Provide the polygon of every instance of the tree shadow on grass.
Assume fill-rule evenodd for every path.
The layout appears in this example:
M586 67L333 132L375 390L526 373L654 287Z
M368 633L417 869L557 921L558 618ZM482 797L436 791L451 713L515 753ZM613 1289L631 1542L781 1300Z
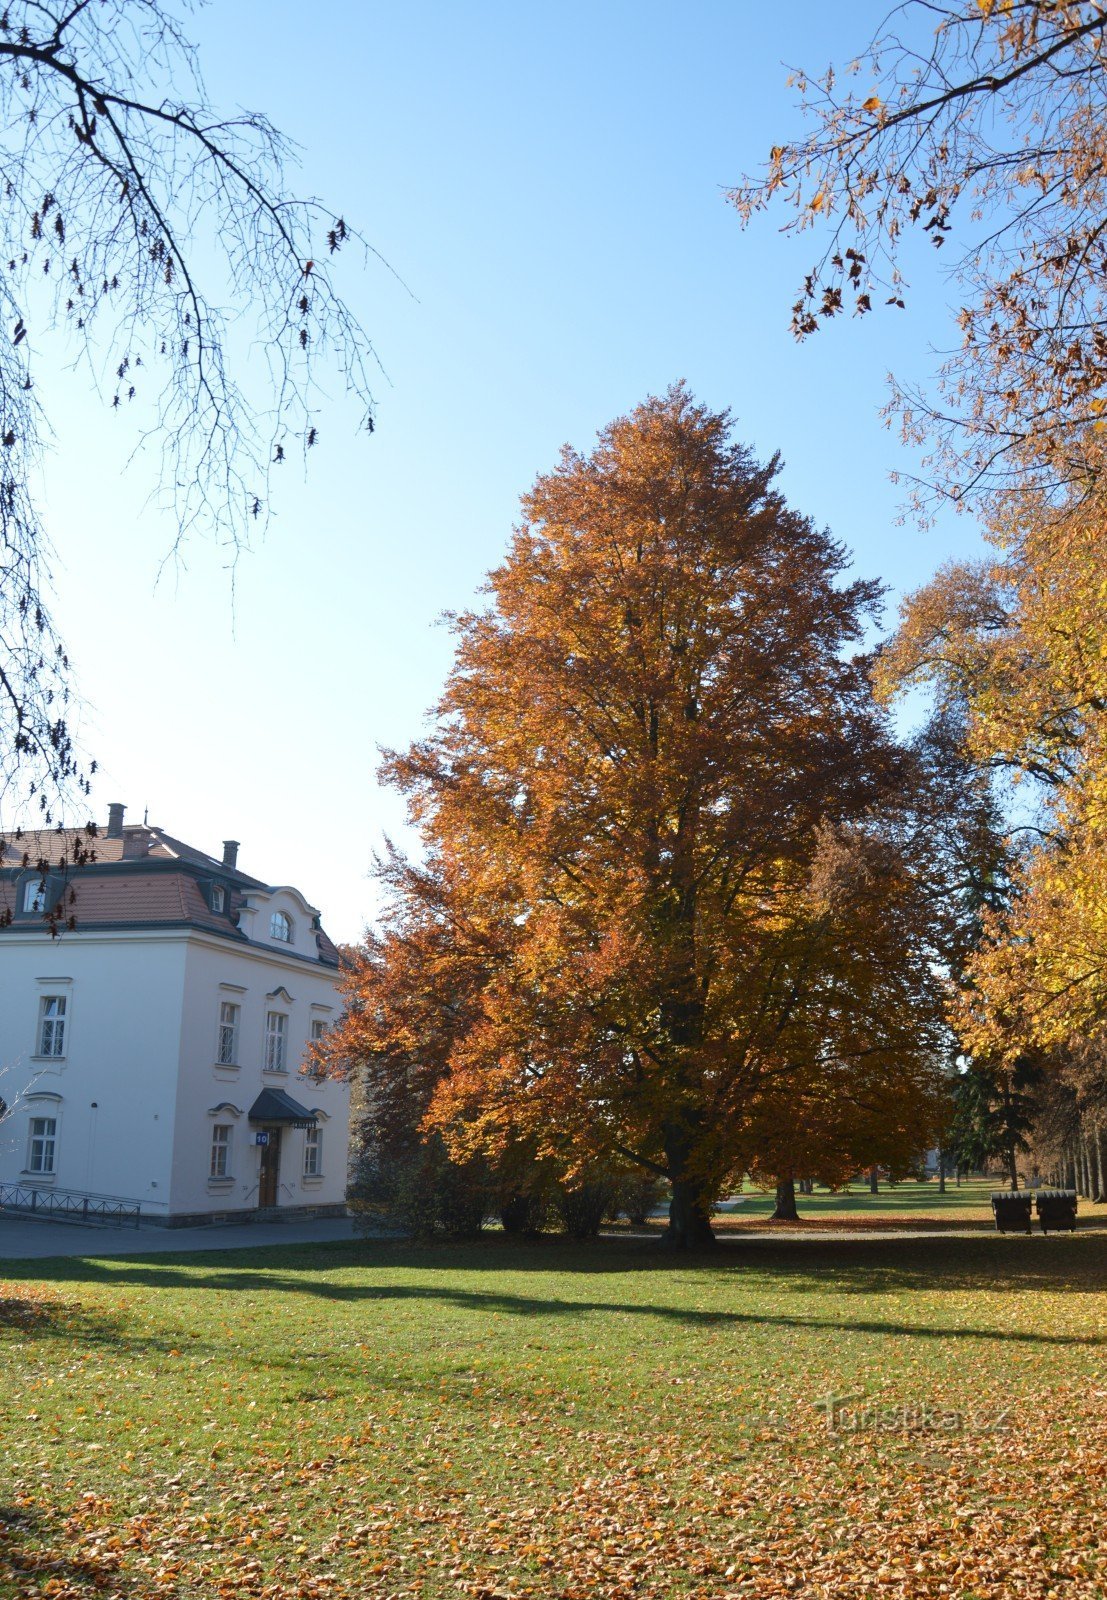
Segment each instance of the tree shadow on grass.
M173 1289L188 1293L298 1297L351 1306L406 1304L525 1319L599 1316L652 1319L689 1328L745 1327L864 1334L956 1342L975 1340L1007 1345L1098 1348L1107 1345L1107 1334L1052 1331L1047 1325L1030 1329L944 1325L904 1318L838 1316L787 1312L756 1304L758 1292L878 1296L910 1289L922 1291L1043 1288L1055 1293L1069 1278L1068 1287L1085 1291L1096 1288L1076 1250L1054 1253L1051 1241L1043 1241L1045 1267L1004 1251L1001 1271L994 1256L982 1255L975 1273L964 1263L947 1272L938 1261L929 1267L854 1257L846 1268L840 1253L822 1268L797 1262L793 1251L767 1264L760 1253L752 1280L733 1259L724 1265L707 1264L707 1279L730 1272L747 1296L747 1308L666 1303L661 1295L600 1298L571 1296L554 1292L518 1293L500 1286L474 1287L437 1281L417 1283L328 1276L321 1251L314 1251L299 1272L286 1256L270 1270L259 1270L254 1251L247 1266L224 1258L122 1258L112 1262L80 1261L52 1263L67 1284L96 1283L119 1289ZM393 1250L372 1265L425 1271L431 1265L460 1272L486 1263L476 1250L423 1252L408 1247ZM93 1314L69 1324L67 1336L168 1352L169 1337L136 1336ZM697 1275L697 1287L704 1285L703 1263L689 1259L677 1265ZM565 1265L546 1259L545 1272L560 1277ZM500 1270L516 1267L517 1250L509 1261L499 1252ZM664 1273L649 1282L660 1292L667 1278ZM345 1253L341 1265L352 1265Z
M63 1593L67 1596L110 1596L117 1600L154 1600L155 1591L139 1577L129 1576L111 1553L74 1550L72 1538L64 1529L31 1508L0 1502L0 1592L22 1595Z
M992 1289L1082 1293L1107 1290L1107 1234L1008 1236L988 1232L970 1238L824 1239L812 1235L765 1242L726 1234L714 1250L687 1253L667 1251L656 1237L606 1237L582 1243L551 1235L527 1241L492 1232L472 1241L452 1243L372 1239L196 1252L136 1254L112 1258L62 1257L0 1263L0 1279L61 1284L91 1281L124 1286L128 1282L234 1290L285 1290L339 1299L365 1293L364 1284L341 1281L351 1274L413 1272L426 1276L515 1275L602 1279L625 1274L709 1286L735 1281L742 1289L762 1286L792 1293L850 1294L967 1292Z

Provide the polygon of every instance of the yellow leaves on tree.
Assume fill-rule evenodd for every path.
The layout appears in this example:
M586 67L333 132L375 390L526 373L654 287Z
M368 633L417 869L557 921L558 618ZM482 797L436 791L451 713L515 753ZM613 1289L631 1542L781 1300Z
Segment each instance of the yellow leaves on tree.
M972 1047L992 1057L1012 1059L1027 1047L1060 1048L1098 1028L1107 1000L1107 627L1103 574L1107 569L1107 502L1095 479L1072 492L1061 510L1037 494L1008 498L990 533L996 558L972 567L950 566L907 604L900 632L884 664L887 684L924 683L966 708L968 746L979 761L1007 770L1020 782L1021 849L1015 866L1012 905L985 916L984 941L970 968L962 1025Z

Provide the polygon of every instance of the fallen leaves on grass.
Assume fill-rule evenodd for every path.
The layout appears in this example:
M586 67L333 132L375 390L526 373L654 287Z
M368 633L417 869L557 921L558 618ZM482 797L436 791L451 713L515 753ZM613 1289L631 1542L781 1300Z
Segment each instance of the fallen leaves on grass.
M75 1309L72 1304L44 1285L0 1282L0 1328L29 1329L48 1321L61 1319Z
M962 1432L937 1438L918 1428L871 1435L828 1434L823 1413L808 1405L727 1456L685 1435L581 1430L526 1413L485 1434L487 1473L508 1488L490 1497L487 1482L420 1483L406 1462L414 1442L407 1424L375 1417L360 1439L345 1435L328 1454L299 1461L292 1452L259 1457L249 1467L195 1486L165 1480L130 1513L109 1497L79 1493L60 1524L46 1494L26 1483L16 1495L12 1518L0 1527L0 1586L61 1600L116 1594L129 1600L174 1600L184 1594L228 1600L350 1600L354 1597L554 1597L558 1600L624 1600L680 1594L696 1600L807 1596L814 1600L1016 1600L1091 1600L1104 1594L1107 1521L1101 1487L1107 1462L1107 1421L1095 1399L1073 1388L1040 1395L1031 1412L1020 1411L1016 1433ZM568 1452L586 1464L577 1482L557 1491L545 1466ZM304 1488L317 1491L323 1478L329 1485L308 1522L302 1512ZM370 1442L376 1455L372 1474L363 1469ZM443 1452L459 1442L441 1429Z

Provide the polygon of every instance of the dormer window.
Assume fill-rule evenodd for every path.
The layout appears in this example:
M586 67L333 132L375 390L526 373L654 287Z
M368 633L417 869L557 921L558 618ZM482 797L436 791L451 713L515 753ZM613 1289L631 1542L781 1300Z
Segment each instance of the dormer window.
M41 913L45 910L46 902L46 888L42 879L37 877L29 880L24 884L21 903L23 912L28 914Z
M219 885L215 885L212 889L211 894L211 908L214 913L219 914L223 913L225 905L225 892L223 887Z
M272 914L270 922L270 937L275 941L288 944L292 942L293 927L291 919L284 911L277 911Z

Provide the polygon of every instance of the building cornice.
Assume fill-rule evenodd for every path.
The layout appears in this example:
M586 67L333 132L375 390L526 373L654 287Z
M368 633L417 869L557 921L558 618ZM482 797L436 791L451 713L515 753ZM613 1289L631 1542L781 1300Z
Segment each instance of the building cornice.
M123 924L104 924L82 923L78 929L63 931L53 938L48 929L24 927L14 923L0 931L0 945L44 946L61 951L70 940L85 943L160 943L191 942L223 952L229 949L242 956L297 972L316 971L338 982L341 970L339 965L303 955L287 948L251 941L234 929L225 934L187 921L143 923L136 921Z

